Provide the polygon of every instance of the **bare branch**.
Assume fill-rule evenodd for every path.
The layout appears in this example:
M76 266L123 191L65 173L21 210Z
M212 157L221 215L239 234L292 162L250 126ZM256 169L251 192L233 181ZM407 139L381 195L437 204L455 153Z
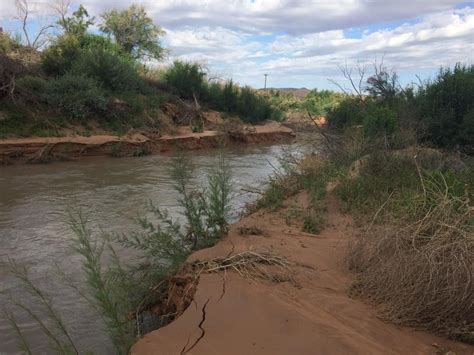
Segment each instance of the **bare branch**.
M349 95L349 94L348 90L341 85L336 81L332 79L328 79L330 78L326 79L334 85L338 87L344 94Z
M22 32L23 32L27 47L28 46L37 49L44 45L49 29L55 27L50 23L42 23L40 16L35 16L39 26L36 34L32 40L31 34L28 29L28 24L31 18L31 15L37 12L31 9L28 0L15 0L16 10L17 8L17 15L14 17L21 22Z
M73 0L55 0L50 6L54 13L59 17L60 23L65 23L66 21L66 17L69 11L72 1Z
M367 68L367 66L366 65L362 66L360 62L361 61L358 61L358 65L359 79L358 88L359 86L359 96L361 96L361 92L362 94L364 90L363 88L363 84Z
M359 88L355 85L354 80L352 76L352 68L348 68L347 63L344 67L340 66L339 67L343 75L350 83L353 89L359 97L362 97L362 92L361 87L359 84ZM363 76L362 75L361 82L363 78Z
M22 24L22 30L23 32L28 46L31 46L31 42L28 34L27 27L28 18L30 13L28 4L27 0L15 0L15 5L17 10L17 14L16 19L18 19Z

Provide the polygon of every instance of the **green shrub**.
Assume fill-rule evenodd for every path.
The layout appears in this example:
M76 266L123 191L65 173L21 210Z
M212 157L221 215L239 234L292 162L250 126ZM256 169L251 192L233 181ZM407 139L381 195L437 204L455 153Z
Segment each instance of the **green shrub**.
M473 108L463 116L463 121L460 128L460 140L461 144L466 145L466 146L470 144L471 146L474 145L474 108Z
M83 52L91 51L98 52L102 51L107 53L111 56L121 57L124 61L129 60L128 56L123 54L119 46L112 42L108 38L97 35L90 34L86 34L80 37L69 35L64 35L57 38L53 44L45 49L42 53L42 68L47 75L54 76L64 75L67 72L71 70L77 61L83 54Z
M179 61L175 61L165 74L165 78L166 82L171 88L174 93L179 96L186 99L192 99L194 94L198 99L204 92L204 79L206 74L202 69L199 64Z
M223 105L223 99L222 95L223 89L222 84L218 82L211 82L207 84L205 91L205 94L206 92L204 99L209 105L211 107L218 110L224 110Z
M426 85L419 93L417 97L417 101L420 107L421 119L425 129L423 133L423 139L431 142L438 146L445 147L453 147L457 145L468 145L474 143L473 126L474 127L472 110L474 110L474 65L468 66L463 66L458 64L452 69L441 69L435 81Z
M337 106L329 110L327 116L327 122L329 127L337 129L342 129L347 126L357 125L361 125L363 121L366 102L357 97L348 96L340 102Z
M396 115L394 111L389 108L384 106L372 105L365 116L363 120L363 128L365 137L370 138L374 138L379 137L388 136L392 135L395 131L396 125Z
M378 208L394 194L393 199L399 198L400 202L406 200L401 196L412 196L413 192L417 190L419 186L419 178L414 161L406 157L400 157L394 156L389 153L375 153L361 160L362 167L360 173L360 177L353 179L346 177L341 180L341 184L335 189L336 193L346 205L357 217L372 216L374 211ZM398 207L401 214L405 213L407 206L404 201Z
M29 97L42 98L46 92L48 84L47 81L42 78L37 76L25 75L17 80L16 86L16 90L20 95Z
M244 87L240 89L239 98L237 109L237 113L242 117L244 121L251 123L257 123L257 122L272 118L273 110L268 100L249 87Z
M303 231L308 233L315 234L319 234L324 228L326 222L324 214L324 211L317 210L313 208L305 211L303 219Z
M328 90L323 90L319 91L315 89L310 92L298 106L308 111L313 115L322 115L326 116L329 111L337 106L337 104L343 99L343 94L335 92Z
M237 112L239 98L239 94L238 87L234 84L232 80L228 80L224 85L222 89L222 110L228 112L232 113Z
M9 34L4 32L0 32L0 52L7 53L9 53L20 48L20 38L16 37L13 37Z
M71 69L74 62L79 56L81 51L81 48L79 39L73 36L60 36L52 45L43 50L42 55L42 68L47 75L54 76L64 75L68 71Z
M285 186L284 186L276 180L270 180L269 186L265 192L261 199L258 200L256 207L258 209L263 208L267 208L271 210L276 210L282 207L284 201L287 196L285 190Z
M108 101L104 92L94 79L79 75L67 74L56 79L52 80L48 83L47 96L48 103L60 109L65 114L71 118L83 118L95 114L103 113L106 109Z
M87 33L80 37L80 47L84 49L99 49L122 57L126 59L131 59L127 54L123 52L121 48L117 43L113 42L107 37Z
M83 75L94 79L101 84L103 88L112 91L139 91L145 88L145 82L139 75L134 63L124 58L100 48L91 48L93 49L82 50L80 54L72 65L71 72L79 75Z

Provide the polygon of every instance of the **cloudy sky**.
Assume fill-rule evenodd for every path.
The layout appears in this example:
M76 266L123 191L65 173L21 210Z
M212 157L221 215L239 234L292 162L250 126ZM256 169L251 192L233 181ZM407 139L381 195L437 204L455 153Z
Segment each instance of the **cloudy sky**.
M384 58L384 63L398 72L405 83L416 80L415 73L424 79L434 75L439 67L452 65L457 62L474 64L474 1L462 2L451 0L236 0L153 0L141 1L155 21L167 31L163 42L170 50L170 60L178 58L205 63L213 75L258 87L263 86L263 74L268 73L269 87L284 87L335 88L327 79L341 80L338 65L354 66L357 62L370 63ZM93 16L114 8L124 8L131 4L131 0L84 0L80 2L75 1L74 6L82 3ZM0 0L0 20L6 29L13 31L19 27L12 19L14 12L14 0ZM43 0L37 0L36 7L44 10Z

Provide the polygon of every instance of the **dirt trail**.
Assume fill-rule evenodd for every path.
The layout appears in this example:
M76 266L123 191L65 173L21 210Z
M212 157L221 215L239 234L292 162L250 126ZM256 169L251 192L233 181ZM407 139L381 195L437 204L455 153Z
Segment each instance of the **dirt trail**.
M193 302L183 315L167 326L146 335L135 344L131 351L133 355L156 354L203 354L207 355L238 354L441 354L451 351L457 354L474 354L474 347L449 341L427 333L386 323L378 318L376 310L371 306L348 296L348 289L353 278L344 265L345 248L354 231L351 218L340 213L334 198L328 197L328 225L320 235L316 236L301 232L301 224L297 220L287 226L288 211L307 206L307 194L301 193L286 202L287 208L277 212L257 212L243 219L232 226L229 236L212 248L199 251L191 256L191 260L202 260L226 255L251 248L257 250L268 249L278 253L296 264L293 268L294 281L271 282L244 279L234 272L202 275ZM239 227L257 227L263 231L263 235L239 235Z

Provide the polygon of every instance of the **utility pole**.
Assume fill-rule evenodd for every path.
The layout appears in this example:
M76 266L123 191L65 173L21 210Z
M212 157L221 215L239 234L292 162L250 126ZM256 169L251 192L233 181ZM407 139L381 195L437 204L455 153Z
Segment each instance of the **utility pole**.
M265 73L264 76L265 78L264 89L266 92L267 82L267 77L269 75Z

